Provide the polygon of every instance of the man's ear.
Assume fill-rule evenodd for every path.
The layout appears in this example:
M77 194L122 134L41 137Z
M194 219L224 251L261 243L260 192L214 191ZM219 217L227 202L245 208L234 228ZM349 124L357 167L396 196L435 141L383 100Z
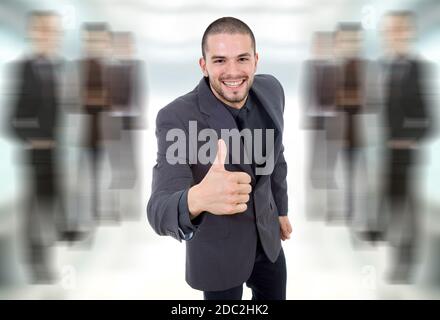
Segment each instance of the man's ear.
M257 69L259 57L258 53L255 53L255 72Z
M199 64L201 69L204 76L204 77L208 77L208 73L206 69L206 60L202 56L199 60Z

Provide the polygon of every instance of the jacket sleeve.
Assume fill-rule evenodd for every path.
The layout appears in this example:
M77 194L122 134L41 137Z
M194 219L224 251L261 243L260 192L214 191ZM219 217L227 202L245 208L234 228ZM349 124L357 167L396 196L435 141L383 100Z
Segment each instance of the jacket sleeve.
M186 191L194 184L193 179L192 172L187 160L186 154L179 154L175 157L175 153L167 155L167 151L170 146L180 142L179 146L186 149L187 145L186 140L188 136L181 121L175 113L164 107L158 114L156 121L156 136L158 145L157 158L153 171L151 195L148 203L147 210L148 221L158 235L169 235L179 241L184 240L188 240L179 225L179 205L181 197L186 195ZM172 138L167 139L167 135L170 131Z
M288 213L288 205L287 182L286 178L287 176L287 164L284 157L284 147L282 146L277 162L271 176L271 186L275 202L278 209L279 216L286 216Z
M278 211L279 216L286 216L288 213L288 205L287 182L287 165L286 161L284 157L284 146L282 142L280 153L271 176L271 187L274 198ZM281 118L282 128L284 127L283 122L283 118L285 103L285 98L284 91L280 83L279 85L281 98L281 111L282 113ZM283 132L280 132L281 138L282 139Z

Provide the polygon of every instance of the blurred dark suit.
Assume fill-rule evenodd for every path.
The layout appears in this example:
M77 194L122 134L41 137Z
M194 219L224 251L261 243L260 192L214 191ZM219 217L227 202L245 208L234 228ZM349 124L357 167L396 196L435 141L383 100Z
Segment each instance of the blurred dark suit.
M142 74L144 71L144 66L142 62L138 60L124 60L114 63L110 68L110 95L112 110L123 119L123 124L122 128L125 130L133 130L138 128L142 128L142 116L143 110L142 106L143 96L145 95L142 78Z
M385 161L384 196L380 204L379 218L381 222L379 227L380 231L393 231L389 235L392 244L396 249L395 264L409 267L413 264L419 231L418 222L419 210L413 189L415 180L414 169L417 163L419 154L418 149L422 140L428 136L432 128L432 119L424 96L422 83L424 79L423 64L412 58L401 57L383 65L386 72L384 84L386 92L384 114L386 153ZM394 147L390 145L390 141L411 141L412 146L400 147ZM390 210L390 216L388 217L385 210L387 203Z
M138 154L137 135L138 130L143 128L143 98L146 91L142 80L143 66L143 62L136 60L117 60L109 67L110 97L111 107L108 130L107 129L110 145L109 152L112 174L111 189L118 190L131 190L125 197L130 197L131 208L122 208L124 212L124 217L139 217L141 211L133 204L137 203L140 197L134 189L138 181L140 176L137 163Z
M59 110L58 87L57 74L60 70L61 64L41 57L33 57L18 63L18 74L19 82L16 102L12 109L11 127L13 134L23 142L25 147L24 157L29 169L29 178L27 182L29 186L29 196L25 218L25 239L29 261L33 269L35 277L47 277L49 258L48 246L52 245L59 232L64 230L64 207L63 203L56 158L56 148L58 133L57 129ZM32 141L45 141L50 144L46 146L32 145ZM55 204L59 204L57 211Z
M328 142L332 135L332 125L335 114L335 93L336 87L335 80L336 70L334 64L328 60L310 60L305 63L305 94L304 109L306 127L310 132L310 141L309 166L308 173L311 189L307 193L307 198L308 208L307 213L310 218L314 217L319 210L311 205L316 202L316 189L325 190L332 187L334 183L334 178L329 168L333 168L336 160L336 149Z
M334 112L335 94L335 67L330 61L324 60L310 60L305 63L306 108L305 112L307 119L307 128L314 130L321 130L325 128L325 117Z
M387 90L385 119L388 131L386 137L389 139L408 139L420 142L429 135L432 128L432 120L429 115L429 111L423 95L423 89L422 85L424 77L423 63L414 59L407 59L403 58L388 65Z

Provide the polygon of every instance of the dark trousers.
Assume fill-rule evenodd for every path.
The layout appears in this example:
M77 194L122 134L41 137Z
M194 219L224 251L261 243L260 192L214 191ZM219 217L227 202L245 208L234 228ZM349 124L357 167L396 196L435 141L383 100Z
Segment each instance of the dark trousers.
M135 186L138 175L139 177L136 161L137 156L135 131L129 130L121 130L119 137L116 141L113 141L113 146L110 151L109 158L112 174L112 181L111 185L113 189L128 190L133 189ZM121 119L122 122L124 119Z
M284 253L282 248L276 261L273 263L268 259L259 241L258 242L255 261L253 270L250 277L246 282L246 284L252 291L252 300L286 300L286 285L287 275L285 258ZM239 285L239 286L229 289L221 291L204 291L204 300L242 300L243 285Z
M391 244L395 249L394 264L399 265L403 264L409 266L414 263L416 248L419 230L418 223L418 208L415 193L413 189L414 179L413 173L416 163L416 151L409 149L392 150L388 151L387 168L384 195L379 208L379 231L386 231L391 242Z
M141 212L137 199L141 198L139 191L138 177L140 176L137 164L138 151L137 149L137 131L123 129L131 124L126 122L128 117L124 117L119 120L116 116L113 121L121 120L121 130L113 140L109 142L109 147L108 152L110 168L112 177L109 189L114 192L114 200L115 218L138 219Z
M359 156L359 152L357 148L353 147L347 147L344 151L345 160L346 164L346 186L347 206L346 219L350 222L354 218L356 188L355 190L356 181L355 177L356 173L356 165L357 157Z
M61 190L61 186L58 182L59 178L57 174L55 158L55 151L51 149L42 149L40 150L30 150L27 155L29 162L29 184L27 206L24 219L24 234L26 246L27 259L31 266L47 266L49 262L49 256L48 247L53 244L57 238L59 233L62 232L66 221L64 203Z
M99 220L100 216L99 210L100 202L100 188L99 190L100 178L99 173L100 167L100 163L102 156L102 152L101 148L97 144L87 147L85 151L89 158L90 167L92 178L91 176L92 206L92 214L95 220Z

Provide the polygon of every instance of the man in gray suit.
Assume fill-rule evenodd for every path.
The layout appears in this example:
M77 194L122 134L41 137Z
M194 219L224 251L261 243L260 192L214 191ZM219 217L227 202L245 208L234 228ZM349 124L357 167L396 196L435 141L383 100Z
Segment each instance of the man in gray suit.
M288 167L284 158L282 138L283 128L284 93L281 85L274 77L267 75L255 75L258 59L254 36L250 28L237 18L225 17L210 24L202 37L202 56L199 61L204 77L193 91L175 100L158 112L156 123L156 134L158 142L157 162L153 170L152 194L147 207L149 223L159 235L169 235L180 241L186 240L186 279L189 285L195 289L204 291L204 299L242 299L243 282L252 289L253 299L274 299L281 300L286 298L286 265L281 240L289 239L292 229L287 215L288 207L286 174Z

